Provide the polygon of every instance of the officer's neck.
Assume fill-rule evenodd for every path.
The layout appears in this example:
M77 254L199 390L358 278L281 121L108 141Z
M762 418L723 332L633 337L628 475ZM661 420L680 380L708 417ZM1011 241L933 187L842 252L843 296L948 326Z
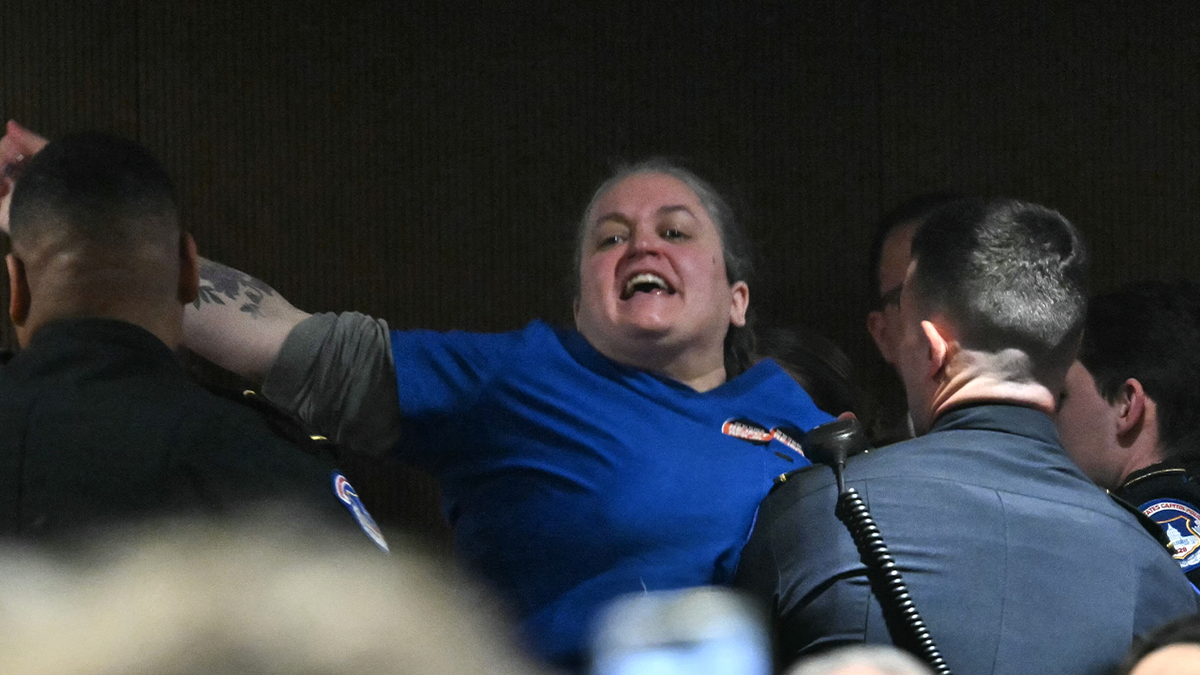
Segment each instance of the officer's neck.
M1052 416L1055 408L1055 394L1050 386L1033 378L1028 367L1028 359L1020 352L985 353L959 349L933 380L933 394L930 398L930 421L951 409L970 404L996 403L1028 407Z
M56 320L72 318L90 318L116 320L139 326L154 335L173 351L182 343L182 306L178 304L125 302L91 303L68 302L55 305L40 305L35 300L27 318L22 324L15 327L19 344L24 348L40 328Z

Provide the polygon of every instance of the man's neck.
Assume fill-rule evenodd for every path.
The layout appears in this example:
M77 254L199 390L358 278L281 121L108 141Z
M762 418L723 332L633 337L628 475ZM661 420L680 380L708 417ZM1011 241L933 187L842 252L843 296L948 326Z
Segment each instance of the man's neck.
M161 309L155 309L136 306L109 305L102 307L71 307L44 314L32 313L24 324L17 328L20 345L25 346L36 332L43 326L59 319L78 318L88 318L105 319L121 321L141 327L154 335L172 350L178 348L182 338L182 309L169 307Z
M953 392L948 392L942 397L935 400L933 420L948 410L969 404L993 402L1033 408L1049 415L1053 415L1055 398L1048 388L1035 382L1019 383L1002 381L988 382L976 380Z
M959 359L946 369L946 376L938 385L931 402L931 422L950 409L969 404L984 403L999 403L1022 406L1038 410L1048 415L1054 414L1056 399L1054 392L1046 385L1030 378L1017 378L1006 368L997 367L994 359L985 357L981 358L967 352L959 352Z

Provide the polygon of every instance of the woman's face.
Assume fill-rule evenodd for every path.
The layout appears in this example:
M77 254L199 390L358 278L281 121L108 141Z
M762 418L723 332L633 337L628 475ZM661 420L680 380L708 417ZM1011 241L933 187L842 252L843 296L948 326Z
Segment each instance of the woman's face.
M724 366L724 339L730 324L743 325L749 300L748 288L744 282L728 283L720 234L697 196L682 181L665 174L646 172L628 176L599 198L588 215L580 258L580 294L574 309L577 329L597 350L616 361L684 379L683 374L674 372L678 366L690 371Z

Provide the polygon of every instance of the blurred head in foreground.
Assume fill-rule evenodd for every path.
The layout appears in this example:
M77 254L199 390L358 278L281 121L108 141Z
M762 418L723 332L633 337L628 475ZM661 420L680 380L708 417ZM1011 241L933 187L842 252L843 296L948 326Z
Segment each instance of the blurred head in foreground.
M822 655L804 660L788 671L787 675L933 675L929 667L912 655L895 647L882 645L862 645L841 648Z
M28 549L0 551L0 672L34 675L96 675L138 673L161 675L287 674L306 675L409 673L540 673L508 642L488 600L419 556L396 550L391 557L363 555L360 547L345 546L323 533L299 530L295 514L230 523L176 522L113 532L99 545L82 547L66 556Z

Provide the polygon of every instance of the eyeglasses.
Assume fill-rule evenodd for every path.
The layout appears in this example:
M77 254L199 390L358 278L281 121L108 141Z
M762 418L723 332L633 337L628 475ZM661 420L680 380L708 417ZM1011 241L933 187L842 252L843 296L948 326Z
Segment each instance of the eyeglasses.
M895 305L899 307L902 288L902 284L896 286L879 296L877 303L877 309L882 310L889 305Z

